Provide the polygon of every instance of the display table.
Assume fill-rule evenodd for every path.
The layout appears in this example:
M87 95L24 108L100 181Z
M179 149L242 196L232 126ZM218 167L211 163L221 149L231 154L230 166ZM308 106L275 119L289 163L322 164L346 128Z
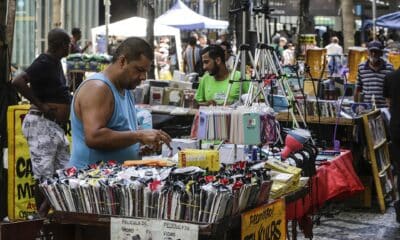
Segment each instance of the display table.
M82 213L60 212L57 211L49 216L50 223L47 227L47 231L51 230L56 238L57 239L85 239L87 240L94 239L98 240L103 239L110 239L110 224L112 215L103 215ZM211 224L199 224L199 239L240 239L241 233L241 215L237 215L237 216L226 218L217 223ZM284 197L286 204L295 201L304 197L308 192L308 188L301 188L296 191L291 193Z
M299 219L308 214L314 213L317 210L328 200L348 197L354 194L364 190L364 187L354 170L352 160L353 160L351 152L347 150L342 152L340 155L325 163L318 167L317 172L310 183L310 190L306 196L294 202L287 204L286 215L288 220Z
M322 124L335 125L337 121L339 126L340 125L347 125L351 126L356 124L357 119L338 118L338 119L331 117L326 117L310 116L305 116L305 119L307 123L320 123ZM280 112L278 113L277 113L276 117L278 121L284 121L288 122L293 120L291 115L287 112ZM296 119L300 124L302 120L299 115L296 115Z

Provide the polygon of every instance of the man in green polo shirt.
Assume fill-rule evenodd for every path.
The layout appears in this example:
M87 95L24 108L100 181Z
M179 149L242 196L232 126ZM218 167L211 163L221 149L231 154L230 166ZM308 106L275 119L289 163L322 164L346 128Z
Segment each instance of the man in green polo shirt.
M199 86L196 93L195 99L200 106L219 105L223 105L228 90L230 75L230 73L227 68L225 62L224 50L218 45L210 45L201 51L203 66L204 70L208 72L201 78ZM231 89L228 99L228 103L231 104L238 100L239 100L240 88L240 82L233 82ZM249 86L249 82L243 82L242 91L243 94L247 93ZM240 80L241 74L237 70L234 75L234 80L236 81Z

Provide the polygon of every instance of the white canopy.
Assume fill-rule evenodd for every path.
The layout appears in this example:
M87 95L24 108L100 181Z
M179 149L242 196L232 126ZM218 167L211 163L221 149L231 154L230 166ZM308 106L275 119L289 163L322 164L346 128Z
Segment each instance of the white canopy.
M136 17L132 17L126 19L109 24L109 36L132 37L132 36L141 37L146 37L147 20L144 18ZM181 51L181 41L180 30L176 28L164 25L159 23L154 23L154 36L174 36L175 38L176 48L179 64L181 67L183 61L180 53ZM95 45L96 43L96 35L105 35L106 29L105 24L91 29L91 34L92 38L93 48L95 50L97 49Z
M178 0L172 8L156 19L156 23L160 23L165 25L172 26L178 28L182 30L207 29L226 29L229 25L228 21L217 20L206 17L199 14L195 12L188 7L182 2Z

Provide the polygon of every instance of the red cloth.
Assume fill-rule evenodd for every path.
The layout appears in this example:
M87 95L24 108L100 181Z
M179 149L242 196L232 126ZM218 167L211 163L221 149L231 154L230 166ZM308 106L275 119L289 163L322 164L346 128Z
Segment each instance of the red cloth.
M317 210L328 200L335 198L345 198L365 189L355 172L352 163L352 156L351 152L347 150L342 152L339 156L327 162L318 168L315 176L313 176L310 182L310 192L303 198L286 205L286 218L289 220L297 219L297 220L301 219L304 215L313 213Z

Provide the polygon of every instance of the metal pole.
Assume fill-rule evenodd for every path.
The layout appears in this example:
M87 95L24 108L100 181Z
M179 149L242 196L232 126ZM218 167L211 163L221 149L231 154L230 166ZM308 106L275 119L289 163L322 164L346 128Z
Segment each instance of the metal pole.
M104 0L105 10L105 34L106 50L107 54L108 52L109 36L109 32L110 16L110 9L111 1L109 0Z
M373 35L373 40L377 39L376 38L376 22L375 24L376 20L376 0L373 0L372 3L372 15L373 27L372 31Z
M240 85L239 96L239 103L242 103L241 95L242 95L243 80L247 79L246 78L246 66L245 64L246 60L246 56L243 51L243 53L241 56L241 64L240 68L241 74L241 79L239 85ZM246 11L248 10L243 10L242 15L242 44L245 44L246 42Z
M65 29L65 6L64 8L65 3L64 0L61 0L60 5L60 28Z

